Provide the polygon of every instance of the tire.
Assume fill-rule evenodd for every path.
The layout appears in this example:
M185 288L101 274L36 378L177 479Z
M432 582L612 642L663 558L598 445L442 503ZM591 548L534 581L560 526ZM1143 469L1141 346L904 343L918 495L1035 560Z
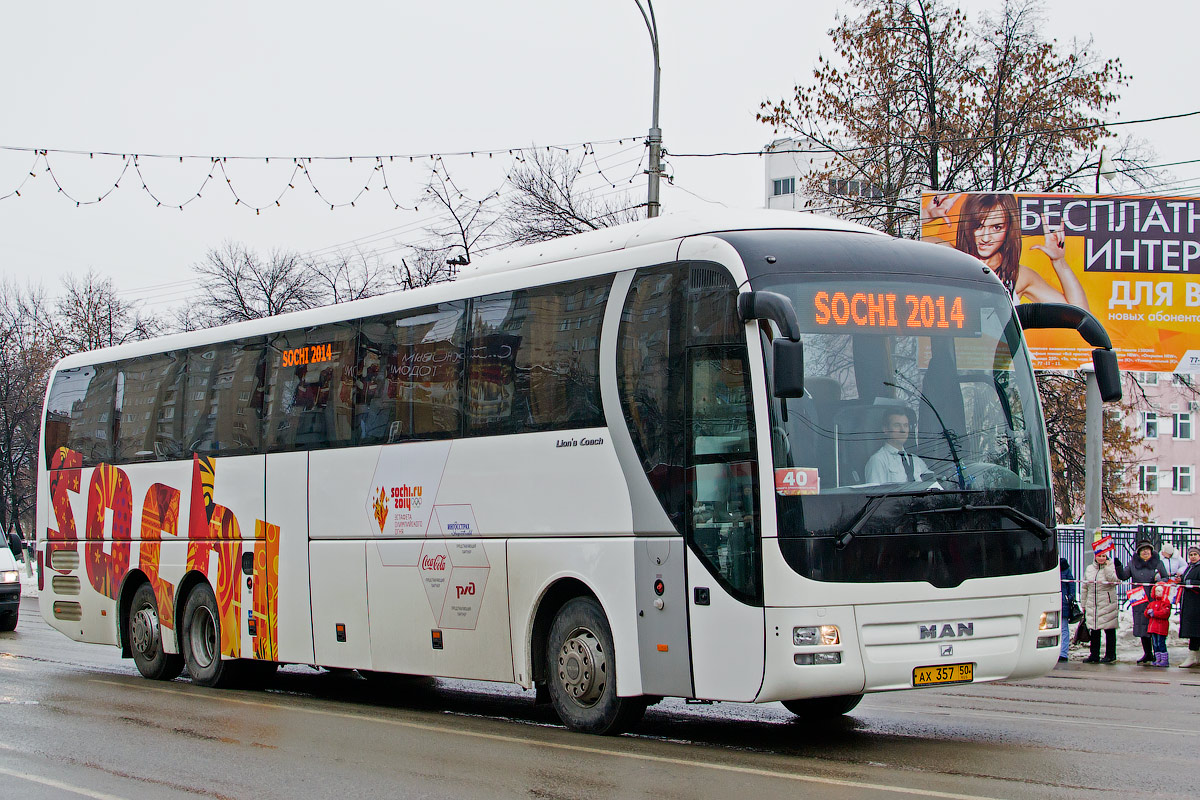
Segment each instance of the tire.
M581 732L605 735L617 735L637 723L646 709L645 697L617 697L615 654L610 627L599 603L592 597L576 597L567 602L557 613L550 628L545 655L546 678L552 703L559 717L568 728Z
M159 620L157 598L150 584L144 582L136 591L130 606L126 622L132 656L138 670L143 677L153 680L171 681L182 672L184 661L181 655L164 653L161 625Z
M9 632L14 631L18 623L19 611L12 611L0 616L0 632Z
M861 695L840 696L782 701L783 706L797 716L808 719L832 719L848 713L856 707L862 699Z
M193 681L199 685L211 687L224 687L232 685L237 671L235 662L222 660L220 649L221 636L220 627L220 615L212 588L208 583L200 583L190 592L185 603L181 623L181 648L187 670Z

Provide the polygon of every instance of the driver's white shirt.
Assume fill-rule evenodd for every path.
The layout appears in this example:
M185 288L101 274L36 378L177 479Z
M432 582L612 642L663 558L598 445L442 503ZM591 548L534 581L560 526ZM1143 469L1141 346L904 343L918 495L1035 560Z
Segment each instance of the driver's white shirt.
M910 481L900 454L907 452L898 449L890 443L886 443L869 458L866 467L865 482L871 484L898 483L905 483ZM914 480L920 479L921 476L929 471L925 463L920 457L913 454L908 454L912 460Z

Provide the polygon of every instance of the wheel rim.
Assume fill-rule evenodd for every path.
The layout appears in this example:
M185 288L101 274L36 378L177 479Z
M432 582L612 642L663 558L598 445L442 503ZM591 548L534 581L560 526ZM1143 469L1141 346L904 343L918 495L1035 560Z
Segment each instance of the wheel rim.
M130 633L132 649L147 660L152 660L157 656L160 650L160 639L158 619L156 611L152 606L147 605L142 607L133 615Z
M217 652L217 626L216 621L211 611L207 606L202 605L193 612L190 627L189 638L192 656L198 667L207 668L214 662Z
M599 638L588 628L576 628L564 641L557 655L557 674L559 683L569 696L584 708L595 704L603 694L606 683L606 659Z

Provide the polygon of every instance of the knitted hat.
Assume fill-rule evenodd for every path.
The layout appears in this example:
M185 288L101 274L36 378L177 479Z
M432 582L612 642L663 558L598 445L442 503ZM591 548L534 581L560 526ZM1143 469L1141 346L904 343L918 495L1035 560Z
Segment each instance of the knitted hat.
M1200 555L1200 546L1192 545L1187 548L1188 555L1190 555L1194 552Z
M1163 557L1169 558L1173 556L1175 552L1173 546L1169 543L1165 543L1161 549L1161 553Z

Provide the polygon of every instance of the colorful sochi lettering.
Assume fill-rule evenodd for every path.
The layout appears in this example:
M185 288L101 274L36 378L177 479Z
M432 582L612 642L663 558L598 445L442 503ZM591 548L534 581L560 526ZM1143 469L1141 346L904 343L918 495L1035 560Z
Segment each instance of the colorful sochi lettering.
M53 553L61 551L77 551L77 534L74 515L71 505L70 493L79 493L81 488L82 466L82 454L65 447L59 447L53 455L51 461L49 479L50 496L57 528L47 526L46 536L47 540L46 559L49 564L54 564ZM64 573L68 570L57 570Z
M203 573L213 586L220 615L221 653L233 657L241 656L241 607L238 576L242 551L240 527L234 514L214 501L215 459L195 455L193 461L193 474L188 535L187 570ZM216 577L210 574L213 553L216 555Z
M128 477L123 470L107 464L100 464L93 470L89 486L85 533L87 541L85 545L86 570L91 585L102 595L115 599L120 583L130 567L130 544L132 521L132 493ZM110 536L106 536L106 522L111 523Z
M139 566L146 575L154 591L158 607L159 622L166 629L174 629L174 615L173 602L175 585L162 577L159 572L161 553L161 533L177 536L180 507L180 491L157 482L149 488L143 501L141 521L141 543L139 557Z
M214 588L220 617L222 654L241 658L243 624L248 629L254 657L273 660L278 656L277 624L280 527L255 519L252 574L248 587L251 592L251 612L244 615L240 577L243 548L241 528L235 513L215 501L216 462L212 457L193 456L184 573L194 571L203 574ZM158 603L160 625L173 629L176 583L163 576L162 547L164 536L179 537L182 491L162 483L153 483L142 501L136 566L131 561L133 509L132 484L125 470L103 462L91 470L84 528L84 565L89 584L102 596L114 599L131 568L140 569L150 583ZM54 566L53 552L78 550L79 536L71 495L81 493L83 474L83 454L61 446L51 457L49 483L53 520L47 527L47 567L66 575L72 569Z

